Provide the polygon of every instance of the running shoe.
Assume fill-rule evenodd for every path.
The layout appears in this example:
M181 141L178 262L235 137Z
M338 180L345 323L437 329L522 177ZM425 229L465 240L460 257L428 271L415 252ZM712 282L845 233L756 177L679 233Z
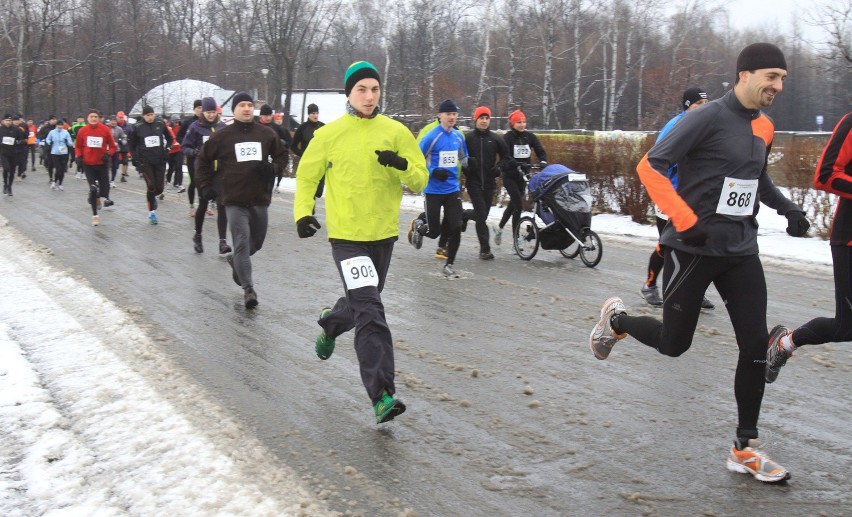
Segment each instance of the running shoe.
M315 346L315 351L318 357L322 360L327 360L333 353L335 346L335 339L330 337L323 329L316 339ZM331 308L326 307L321 310L320 319L321 320L327 316L331 312Z
M57 186L56 186L55 182L51 182L50 185L50 189L53 190L57 190Z
M232 278L235 283L239 286L242 286L238 275L235 268L233 259L233 255L229 255L227 258L227 261L232 270Z
M492 260L496 257L489 251L487 252L480 252L479 257L482 260Z
M120 182L126 182L127 180L126 181L127 174L122 174L120 178Z
M206 212L207 217L208 216L212 216L215 215L215 214L212 208L208 208Z
M186 191L186 188L182 186L177 186L178 190L177 191L178 194L180 194Z
M60 191L64 191L64 189L63 185L59 184L61 185L57 185L57 189Z
M193 237L194 252L198 253L203 253L202 235L199 233L195 233Z
M424 225L424 222L420 219L416 219L412 222L413 228L413 233L411 238L411 242L412 246L416 249L420 249L422 247L423 239L423 234L421 233L421 229Z
M448 252L447 248L442 247L438 247L436 250L435 254L435 258L446 260L448 257Z
M116 188L116 185L114 181L113 180L110 184L111 188Z
M219 254L222 255L233 252L232 251L232 249L228 244L225 239L220 239L219 244Z
M663 305L663 300L660 296L657 287L655 286L652 287L643 285L641 293L645 300L648 304L653 306L658 307Z
M110 207L114 205L114 203L111 199L107 198L105 200L104 198L103 205L105 207Z
M252 309L258 305L258 301L256 293L252 287L250 287L244 290L244 301L246 309Z
M93 215L91 221L92 226L98 226L100 221L98 215Z
M377 424L380 424L388 422L392 420L397 416L405 412L406 408L405 404L402 401L395 399L385 392L384 392L381 398L374 406L374 411Z
M149 215L149 221L151 225L157 225L158 223L158 219L155 211L151 211Z
M704 296L702 301L701 308L711 310L715 308L715 305L711 302L709 300L706 296Z
M459 276L454 270L452 266L452 264L445 264L443 267L442 272L445 277L450 278L459 278Z
M765 372L765 377L766 383L771 383L775 381L780 373L780 369L786 364L788 358L792 355L792 351L788 351L781 343L781 339L792 334L789 329L781 325L777 325L772 329L770 333L766 357Z
M166 194L162 193L157 197L161 200L164 200L165 196L165 195Z
M594 326L589 339L590 347L597 359L604 360L608 357L615 343L628 335L626 333L617 335L611 326L611 319L614 315L626 313L626 308L621 298L617 297L612 297L603 302L600 312L600 321Z
M502 239L502 228L501 228L497 226L493 226L492 229L494 235L493 236L494 241L495 245L501 245Z
M750 474L760 481L768 483L776 483L784 481L790 478L790 473L783 467L774 462L763 452L757 449L759 442L757 439L749 439L748 446L741 449L737 449L737 441L733 446L727 459L727 467L729 471Z

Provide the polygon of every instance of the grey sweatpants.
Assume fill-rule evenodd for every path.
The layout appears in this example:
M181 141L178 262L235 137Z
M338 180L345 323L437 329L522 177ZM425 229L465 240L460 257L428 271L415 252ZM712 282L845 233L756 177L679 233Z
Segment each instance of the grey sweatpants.
M233 241L233 263L243 289L253 287L252 270L250 256L262 248L267 231L268 223L268 206L253 206L249 207L235 206L225 206L227 217Z
M318 322L330 338L334 338L354 328L355 332L354 344L359 363L362 381L373 404L379 400L385 390L391 395L395 394L394 377L394 360L392 336L385 317L384 308L380 294L383 289L393 250L394 241L377 244L335 240L331 242L332 255L344 284L345 296L338 299L331 312ZM363 256L368 257L372 260L378 280L378 286L369 285L353 289L347 289L341 262L347 259Z

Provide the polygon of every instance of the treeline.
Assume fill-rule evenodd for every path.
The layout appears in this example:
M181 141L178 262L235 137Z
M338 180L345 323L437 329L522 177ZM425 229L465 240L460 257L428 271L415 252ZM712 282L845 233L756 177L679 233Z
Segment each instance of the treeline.
M850 108L850 55L852 0L807 6L791 28L744 32L733 29L725 8L713 8L700 2L685 2L674 10L655 0L409 0L0 0L0 109L43 119L49 113L72 116L91 106L112 113L130 108L148 89L168 81L186 78L206 80L226 89L253 89L280 110L280 94L298 92L300 88L342 88L342 73L353 60L368 59L383 72L385 112L418 123L433 116L437 103L452 97L469 116L477 104L487 104L498 117L521 107L535 129L601 129L656 130L678 110L682 90L691 85L703 86L715 99L732 86L737 52L748 43L770 40L785 51L789 68L785 89L770 111L780 130L815 130L815 115L823 115L826 131ZM804 27L816 28L826 41L816 45L801 36Z

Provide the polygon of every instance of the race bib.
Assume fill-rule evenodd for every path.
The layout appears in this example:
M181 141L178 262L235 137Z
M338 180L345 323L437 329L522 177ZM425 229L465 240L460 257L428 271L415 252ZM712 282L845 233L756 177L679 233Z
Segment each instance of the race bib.
M587 178L586 174L582 173L569 173L568 177L569 181L587 181Z
M513 156L515 158L530 158L531 154L530 146L527 144L522 145L514 145L514 149Z
M2 145L14 145L15 141L15 137L10 137L6 136L2 138Z
M59 154L66 154L67 152L67 146L63 145L58 146L58 148Z
M261 161L261 154L262 154L260 142L244 142L235 144L235 153L237 162L254 161Z
M203 136L202 137L202 144L206 143L209 139L210 137L209 135L205 135Z
M753 207L756 200L756 196L758 183L757 179L750 180L733 178L726 177L724 182L719 201L717 206L716 213L720 214L736 216L749 216L753 214Z
M145 146L149 148L156 147L160 146L160 137L158 136L149 136L144 138L144 140Z
M445 168L456 168L458 163L458 151L440 151L439 156L438 167Z
M372 260L366 256L359 256L351 258L339 262L347 290L352 290L368 286L378 286L379 280Z
M86 142L87 147L94 148L103 148L103 138L101 137L88 136Z

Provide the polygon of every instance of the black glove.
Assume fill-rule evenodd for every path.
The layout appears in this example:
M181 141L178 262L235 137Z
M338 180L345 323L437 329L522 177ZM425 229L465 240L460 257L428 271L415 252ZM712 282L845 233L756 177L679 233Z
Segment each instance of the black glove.
M217 198L218 194L215 189L211 186L207 186L202 188L201 189L201 196L203 200L210 201Z
M466 171L475 172L479 170L480 169L480 165L478 161L475 157L469 156L467 160L467 166Z
M381 151L377 150L374 152L377 154L379 163L384 166L391 166L399 170L403 171L407 169L407 160L399 156L396 152L389 150L385 150Z
M806 234L810 226L810 224L805 217L804 212L793 211L786 214L788 220L788 224L786 231L790 236L797 237L801 237Z
M442 168L437 168L433 170L432 174L434 178L440 181L446 181L450 175L450 171L446 169Z
M698 247L704 246L707 242L709 238L705 225L699 219L692 227L680 233L680 240L685 244L689 246Z
M109 153L104 153L102 157L102 163L105 164L105 165L109 163L111 159L111 157Z
M307 238L313 236L321 226L315 217L311 216L305 216L297 221L297 232L300 238Z

